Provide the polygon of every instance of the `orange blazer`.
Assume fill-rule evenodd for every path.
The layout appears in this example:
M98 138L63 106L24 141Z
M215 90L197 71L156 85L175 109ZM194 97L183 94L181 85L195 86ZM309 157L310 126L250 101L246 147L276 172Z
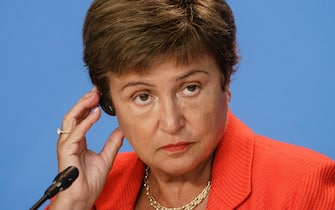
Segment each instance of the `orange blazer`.
M224 136L215 153L212 171L212 183L207 206L207 210L244 209L316 209L320 210L335 209L335 161L308 149L276 141L256 134L231 113L229 113L227 128ZM119 154L116 160L103 190L95 203L95 209L102 210L134 210L134 205L143 180L145 165L133 152Z

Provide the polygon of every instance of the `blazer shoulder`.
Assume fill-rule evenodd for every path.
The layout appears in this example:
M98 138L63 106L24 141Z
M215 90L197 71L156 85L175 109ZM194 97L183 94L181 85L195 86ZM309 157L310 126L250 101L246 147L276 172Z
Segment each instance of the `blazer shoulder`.
M334 165L335 164L334 160L331 159L325 155L311 149L305 147L284 142L272 139L271 138L259 135L255 135L255 154L259 153L269 158L272 157L277 159L280 161L285 161L285 160L289 161L308 162L313 165L316 164L322 164L322 163Z
M271 193L268 193L267 200L277 200L279 206L284 205L289 205L295 209L335 209L335 161L322 154L307 148L271 139L267 137L255 135L255 145L253 165L253 191L255 195L261 195L267 190L271 189Z

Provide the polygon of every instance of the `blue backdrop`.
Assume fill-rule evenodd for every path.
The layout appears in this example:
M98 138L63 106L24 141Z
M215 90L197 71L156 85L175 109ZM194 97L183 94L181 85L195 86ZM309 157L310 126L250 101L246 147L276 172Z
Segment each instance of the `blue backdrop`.
M63 116L82 95L92 88L85 68L82 61L82 47L81 32L83 20L91 1L87 0L77 1L60 0L56 1L40 0L16 0L6 1L2 0L0 4L0 66L1 72L0 83L1 100L0 107L3 112L0 121L0 152L1 156L0 195L1 209L28 209L40 198L57 173L56 144L57 139L56 128L60 126ZM231 110L256 132L273 138L310 148L335 159L335 80L335 0L285 0L279 1L257 0L253 1L237 0L229 0L235 13L238 30L238 37L240 52L242 59L237 73L233 76ZM98 152L110 132L117 126L115 119L104 115L88 134L88 146ZM122 150L131 150L126 141Z

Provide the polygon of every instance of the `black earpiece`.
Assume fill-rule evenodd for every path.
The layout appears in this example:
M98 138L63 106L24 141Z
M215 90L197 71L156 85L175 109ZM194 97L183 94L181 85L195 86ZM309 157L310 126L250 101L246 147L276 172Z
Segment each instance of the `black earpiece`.
M116 113L113 103L101 94L100 97L100 106L105 113L109 115L114 116L116 115Z

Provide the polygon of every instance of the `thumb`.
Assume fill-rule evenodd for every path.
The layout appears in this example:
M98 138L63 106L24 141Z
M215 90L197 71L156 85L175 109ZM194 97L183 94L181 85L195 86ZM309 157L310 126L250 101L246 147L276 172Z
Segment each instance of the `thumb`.
M108 167L108 171L112 167L114 160L119 150L122 145L124 136L122 131L120 128L116 128L109 137L102 149L100 153L101 156L105 163Z

